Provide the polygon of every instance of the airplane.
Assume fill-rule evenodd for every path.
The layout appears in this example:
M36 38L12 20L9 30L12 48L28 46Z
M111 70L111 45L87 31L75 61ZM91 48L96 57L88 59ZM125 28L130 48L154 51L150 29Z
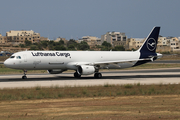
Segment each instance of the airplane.
M27 78L26 74L27 70L46 70L50 74L59 74L65 71L70 70L74 70L74 77L76 78L80 78L82 74L83 75L89 75L94 74L95 79L96 78L102 78L102 74L98 71L101 69L119 69L133 67L144 64L148 62L151 62L157 59L162 57L162 54L158 53L156 53L156 51L158 40L160 29L160 27L154 27L146 39L143 44L138 50L134 51L23 51L15 53L6 60L5 59L4 65L9 68L18 69L20 69L24 71L24 76L23 74L22 79L27 79Z

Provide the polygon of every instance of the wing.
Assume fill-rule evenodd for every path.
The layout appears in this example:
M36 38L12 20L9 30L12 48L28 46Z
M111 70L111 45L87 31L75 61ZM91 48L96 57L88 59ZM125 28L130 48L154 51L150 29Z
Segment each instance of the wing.
M125 63L134 64L132 62L140 61L147 60L151 60L151 58L147 58L145 59L136 59L126 60L112 61L108 61L98 62L94 62L94 65L107 65L111 64L115 65L119 63Z
M95 62L71 62L67 64L67 66L69 69L73 69L76 70L78 66L84 65L93 66L99 67L102 66L111 65L115 66L120 67L118 63L125 63L129 64L134 65L134 62L141 61L154 61L154 58L158 57L162 57L163 56L159 56L158 54L154 56L149 56L148 58L138 59L132 59L124 60L110 61Z
M133 64L133 62L146 60L150 60L153 58L147 58L143 59L135 59L125 60L111 61L96 62L73 62L69 63L69 65L76 66L87 65L92 66L94 66L101 65L99 66L104 65L108 65L112 64L113 65L117 65L119 63L124 63Z

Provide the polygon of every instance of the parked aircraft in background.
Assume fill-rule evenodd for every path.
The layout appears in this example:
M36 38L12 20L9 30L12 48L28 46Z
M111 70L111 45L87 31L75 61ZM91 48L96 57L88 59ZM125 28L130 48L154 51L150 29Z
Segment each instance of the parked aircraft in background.
M156 53L156 50L160 28L161 27L154 27L150 33L141 47L136 51L24 51L15 53L3 63L7 67L15 69L22 69L24 72L24 76L23 74L22 79L26 79L26 71L29 70L46 70L51 74L58 74L63 72L67 70L75 70L74 77L79 78L83 75L89 75L94 74L95 79L96 78L102 78L102 74L98 71L101 69L119 69L137 66L142 64L156 60L158 58L162 57L162 54Z

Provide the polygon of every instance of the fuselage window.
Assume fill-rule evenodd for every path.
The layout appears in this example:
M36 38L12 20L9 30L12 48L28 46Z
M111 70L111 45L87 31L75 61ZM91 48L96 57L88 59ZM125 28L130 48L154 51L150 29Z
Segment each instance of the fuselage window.
M19 56L16 57L17 59L21 59L21 57Z
M15 56L11 56L10 58L15 58Z

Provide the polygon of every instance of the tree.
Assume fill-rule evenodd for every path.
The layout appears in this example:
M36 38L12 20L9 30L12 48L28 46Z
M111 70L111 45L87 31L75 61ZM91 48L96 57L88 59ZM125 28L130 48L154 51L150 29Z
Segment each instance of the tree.
M47 41L41 41L40 44L41 44L43 48L47 48L49 43L49 41L45 40Z
M49 46L48 44L48 49L50 50L54 50L54 46L50 44Z
M35 45L31 45L30 48L30 50L39 50L37 46Z
M68 46L68 50L76 50L74 45L72 44Z
M71 46L69 45L74 45L74 47L77 47L77 43L74 39L70 39L67 43L67 47Z
M131 51L136 51L136 49L132 48Z
M88 43L83 41L78 45L78 49L81 50L88 50L90 48L88 44L86 44Z
M50 40L48 46L49 51L50 50L54 50L54 48L56 45L56 43L52 40Z
M64 41L62 39L58 42L62 45L64 45Z
M111 44L105 41L102 43L102 46L109 47L110 49L111 45Z
M107 51L111 50L111 44L105 41L102 43L102 46L101 51Z
M57 50L66 50L66 46L65 48L62 44L61 46L55 46L54 49Z
M101 51L110 51L111 49L112 48L104 47L104 45L101 49Z
M25 45L24 44L20 44L18 45L22 48L25 48Z
M53 41L55 40L51 40L50 39L49 44L55 46L57 44Z
M28 40L25 40L25 46L29 46L32 45L32 42Z
M125 51L125 50L124 46L116 46L111 50L116 51Z

